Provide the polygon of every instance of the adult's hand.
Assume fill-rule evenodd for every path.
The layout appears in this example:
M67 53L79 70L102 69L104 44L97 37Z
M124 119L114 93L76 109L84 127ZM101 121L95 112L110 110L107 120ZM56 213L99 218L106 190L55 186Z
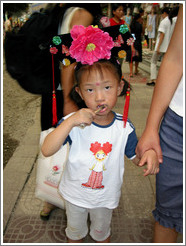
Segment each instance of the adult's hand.
M145 131L143 133L141 138L140 138L136 148L136 151L137 157L141 159L145 151L152 149L156 152L158 157L159 163L162 163L163 161L162 151L160 145L159 135L157 131L155 130L149 129L145 129Z

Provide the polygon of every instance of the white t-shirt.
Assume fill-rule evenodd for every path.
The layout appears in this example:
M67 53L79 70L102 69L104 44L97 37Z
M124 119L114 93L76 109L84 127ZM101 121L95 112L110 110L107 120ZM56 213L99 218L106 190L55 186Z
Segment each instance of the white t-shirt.
M70 144L69 158L66 165L59 187L59 191L64 198L71 203L81 207L90 208L105 207L111 209L117 208L121 193L121 187L123 182L124 166L124 154L130 159L135 158L135 150L137 143L137 139L134 127L131 122L127 121L126 128L123 127L124 123L122 120L122 115L114 113L115 115L111 124L104 126L100 126L93 122L90 126L86 126L83 130L79 127L74 127L67 138L67 140ZM102 175L101 182L99 179L99 186L96 188L82 186L87 183L91 175ZM71 115L71 114L63 118L65 119Z
M158 33L155 47L155 51L157 51L157 49L159 41L160 36L160 32L164 33L164 38L162 43L160 47L160 52L161 52L165 53L167 50L170 40L171 23L168 17L165 17L160 23L158 30Z
M182 77L178 86L170 103L169 107L177 114L182 117L183 117L183 77Z

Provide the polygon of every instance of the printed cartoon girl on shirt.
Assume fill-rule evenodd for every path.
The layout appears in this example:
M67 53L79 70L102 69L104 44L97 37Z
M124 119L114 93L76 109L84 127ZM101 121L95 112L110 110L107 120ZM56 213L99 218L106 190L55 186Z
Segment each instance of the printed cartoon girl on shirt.
M103 175L103 171L107 170L105 168L104 161L109 153L111 152L112 148L112 144L111 144L108 142L104 143L102 147L101 144L97 142L94 143L92 143L90 149L95 157L96 161L90 169L92 171L90 175L87 183L83 183L82 186L85 187L95 189L103 189L104 187L104 185L102 185Z

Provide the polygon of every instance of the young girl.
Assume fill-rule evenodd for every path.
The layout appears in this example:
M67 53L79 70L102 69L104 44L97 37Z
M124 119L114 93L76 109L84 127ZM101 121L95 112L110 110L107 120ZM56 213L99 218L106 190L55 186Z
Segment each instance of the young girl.
M112 212L118 205L120 197L124 171L124 154L137 165L143 166L147 161L147 167L144 171L144 176L151 174L155 174L159 172L159 164L155 152L151 150L146 151L141 159L140 164L135 154L135 150L137 143L137 139L134 127L128 119L125 129L123 126L122 115L116 113L112 111L117 101L117 98L122 92L124 85L121 79L121 67L116 61L110 60L100 60L90 65L82 65L79 62L75 70L75 74L77 85L76 90L79 95L84 101L87 107L79 110L63 118L56 129L47 136L42 147L42 153L46 156L52 155L60 149L67 141L71 144L68 161L59 186L59 190L65 201L67 217L67 224L66 233L69 243L81 243L83 239L88 233L87 220L88 214L90 214L90 235L96 242L103 243L109 243L110 241ZM80 127L83 123L84 128Z

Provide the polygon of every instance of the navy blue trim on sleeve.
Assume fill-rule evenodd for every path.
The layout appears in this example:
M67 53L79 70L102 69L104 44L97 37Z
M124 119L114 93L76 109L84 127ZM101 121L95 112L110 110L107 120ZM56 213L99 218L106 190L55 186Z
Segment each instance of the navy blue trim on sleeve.
M134 130L129 134L125 150L125 154L129 159L136 155L135 151L136 147L136 146L138 142L135 130Z
M56 126L56 129L64 120L62 117L58 122Z

